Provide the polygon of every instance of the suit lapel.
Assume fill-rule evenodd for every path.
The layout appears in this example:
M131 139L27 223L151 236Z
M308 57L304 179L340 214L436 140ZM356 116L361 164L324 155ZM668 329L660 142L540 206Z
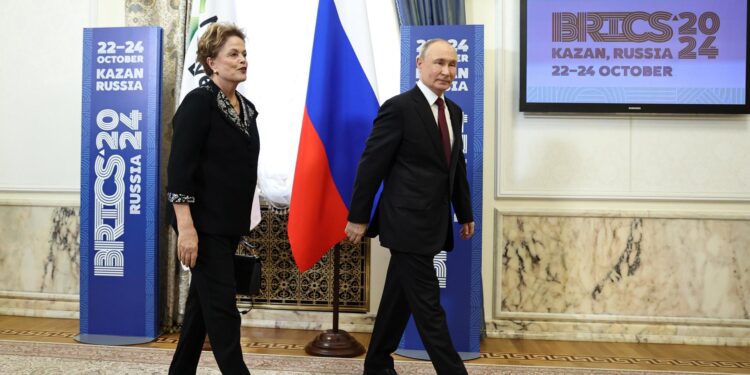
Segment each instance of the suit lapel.
M215 107L224 120L225 125L232 127L236 131L247 141L250 142L252 138L252 127L254 124L255 111L246 104L244 98L240 96L239 99L246 117L254 121L248 121L249 128L247 134L242 128L242 121L239 114L232 109L230 111L231 105L227 99L222 100L223 94L220 93L220 89L211 81L204 86L211 91L215 96ZM252 112L248 112L249 109Z
M451 154L451 161L450 165L454 166L456 160L461 153L462 149L461 150L462 139L458 137L462 137L462 133L463 113L459 109L457 105L451 101L446 99L446 102L449 109L451 120L451 126L453 131L454 141L452 145Z
M222 101L217 95L217 106L221 114L224 119L226 124L235 129L247 142L251 140L250 130L251 132L249 121L248 124L247 134L242 128L240 114L236 113L233 109L230 112L231 105L226 101ZM239 98L240 103L243 107L243 111L247 111L248 109L243 100Z
M420 90L416 85L410 92L413 99L416 103L415 107L418 114L421 119L422 124L425 128L426 133L432 144L437 156L444 160L444 154L441 142L439 130L430 106L426 99Z

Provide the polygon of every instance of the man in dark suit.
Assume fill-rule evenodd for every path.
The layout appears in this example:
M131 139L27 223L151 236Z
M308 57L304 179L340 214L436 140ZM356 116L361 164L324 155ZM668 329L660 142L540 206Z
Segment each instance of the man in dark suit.
M444 312L440 304L440 291L433 265L433 257L442 250L452 250L453 244L451 202L461 227L461 237L468 240L475 232L461 135L462 111L459 106L443 97L456 75L457 55L455 50L446 40L434 39L424 44L417 60L420 79L416 87L385 102L380 109L358 166L346 231L349 240L357 244L364 236L379 235L381 244L391 250L391 256L383 292L365 362L364 375L396 375L391 355L396 349L410 316L413 315L422 340L438 375L461 375L467 372L451 341ZM381 182L383 189L374 217L370 220L372 205Z

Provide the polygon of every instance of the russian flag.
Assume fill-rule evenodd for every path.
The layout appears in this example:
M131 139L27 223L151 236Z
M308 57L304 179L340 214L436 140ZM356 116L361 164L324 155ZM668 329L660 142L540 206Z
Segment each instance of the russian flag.
M374 67L365 0L319 0L306 101L291 197L288 227L288 234L292 252L296 263L301 272L308 270L330 249L345 238L344 230L346 223L357 165L379 107L373 84L375 80Z

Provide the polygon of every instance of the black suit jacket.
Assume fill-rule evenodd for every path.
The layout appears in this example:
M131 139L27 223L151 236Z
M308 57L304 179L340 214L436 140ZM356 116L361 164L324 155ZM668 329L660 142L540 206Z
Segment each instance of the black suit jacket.
M167 169L168 175L167 192L195 196L195 202L189 205L196 230L200 232L225 235L241 235L249 233L251 207L256 186L259 149L259 137L256 124L257 112L253 104L242 96L244 110L250 112L249 137L217 105L218 87L210 81L209 84L192 90L182 101L173 119L173 135L171 152ZM171 215L170 222L177 228L173 210L170 204L168 211Z
M446 166L439 130L429 104L420 89L416 85L413 89L390 99L381 106L358 167L348 220L354 223L368 223L374 199L379 186L383 181L383 190L367 234L371 236L379 235L382 246L399 251L426 255L453 248L452 218L449 211L451 202L460 223L473 222L469 188L461 134L462 110L453 101L446 100L454 136L450 163Z

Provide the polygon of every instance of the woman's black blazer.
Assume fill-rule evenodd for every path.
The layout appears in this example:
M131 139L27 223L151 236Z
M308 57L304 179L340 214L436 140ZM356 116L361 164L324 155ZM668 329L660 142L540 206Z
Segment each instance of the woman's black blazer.
M251 102L238 94L244 103L243 112L249 112L248 135L244 133L220 107L217 100L219 89L212 81L207 85L194 89L183 100L173 118L173 134L171 151L167 170L168 176L167 189L169 193L194 197L195 201L189 205L196 230L200 232L224 235L243 235L249 233L251 207L256 186L259 149L259 137L256 124L257 112ZM176 219L170 203L167 211L171 215L170 222L176 230Z

